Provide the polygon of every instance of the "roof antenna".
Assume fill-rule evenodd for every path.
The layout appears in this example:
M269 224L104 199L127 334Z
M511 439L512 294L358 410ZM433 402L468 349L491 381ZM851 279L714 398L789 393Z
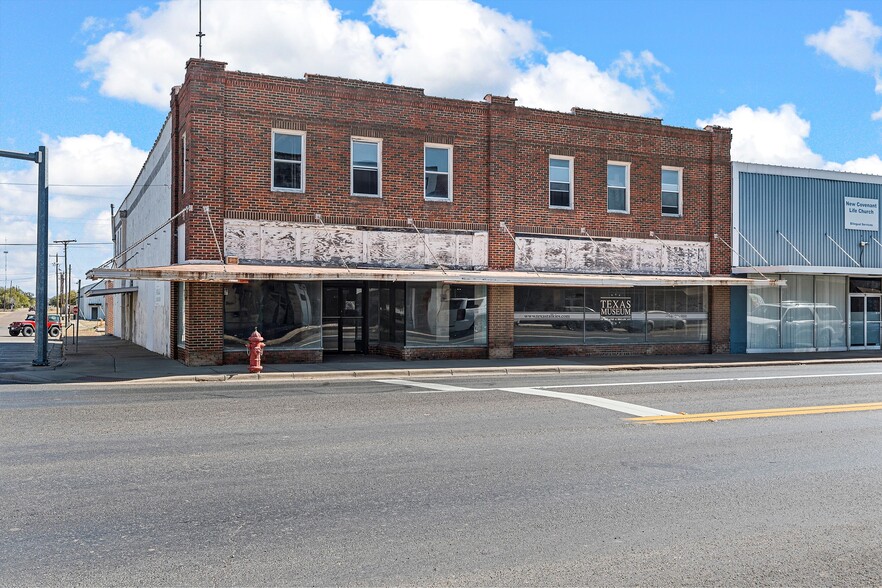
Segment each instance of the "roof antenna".
M202 0L199 0L198 4L199 18L199 30L196 35L199 40L199 47L198 56L200 60L202 57L202 37L206 36L202 31Z

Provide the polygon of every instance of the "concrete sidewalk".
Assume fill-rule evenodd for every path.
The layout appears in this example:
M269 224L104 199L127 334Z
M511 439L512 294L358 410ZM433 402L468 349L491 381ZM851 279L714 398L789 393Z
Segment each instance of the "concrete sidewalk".
M764 365L882 362L882 351L762 354L663 356L519 358L499 360L426 360L406 362L385 357L356 355L330 357L322 364L268 364L262 374L249 374L246 365L234 365L190 367L109 335L90 334L80 336L78 349L69 342L63 356L60 342L50 342L50 367L36 367L31 364L34 356L33 339L0 338L0 383L96 383L105 382L160 383L208 381L253 381L358 378L423 377L505 374L564 373L623 370L666 369L683 369L703 367L730 367Z

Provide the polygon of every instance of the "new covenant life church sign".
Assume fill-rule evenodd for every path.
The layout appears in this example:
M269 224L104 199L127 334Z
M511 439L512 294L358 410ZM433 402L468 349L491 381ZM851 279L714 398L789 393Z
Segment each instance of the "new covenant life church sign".
M845 197L845 229L878 231L879 223L879 201L872 199L866 199L849 197Z

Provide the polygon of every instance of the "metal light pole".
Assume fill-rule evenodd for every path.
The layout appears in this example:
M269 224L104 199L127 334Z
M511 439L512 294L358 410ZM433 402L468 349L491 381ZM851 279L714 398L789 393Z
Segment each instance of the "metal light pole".
M41 145L35 153L23 153L0 150L0 157L31 161L38 164L38 191L37 238L36 281L36 342L35 358L32 362L34 366L48 366L47 290L48 274L48 192L46 147Z

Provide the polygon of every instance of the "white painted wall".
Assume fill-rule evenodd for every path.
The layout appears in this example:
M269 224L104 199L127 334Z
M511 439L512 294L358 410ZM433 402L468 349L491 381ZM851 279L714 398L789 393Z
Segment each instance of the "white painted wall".
M516 236L515 268L519 270L561 271L606 274L680 275L708 274L709 270L710 244L706 242L697 242L648 239L628 239L614 238L609 240L571 239L548 237L536 237Z
M422 236L412 229L392 230L388 229L366 230L344 225L301 225L289 222L225 219L224 226L225 255L239 257L241 261L288 263L339 264L341 259L350 265L369 264L384 267L420 267L434 265L435 260L448 267L467 269L486 269L488 265L488 235L487 231L461 232L422 231Z
M134 186L122 204L114 218L114 226L121 224L122 230L118 232L117 250L124 250L133 245L168 220L171 215L172 160L170 119L167 120ZM115 286L134 286L138 288L137 294L115 295L115 322L114 335L128 339L147 349L167 356L171 355L170 328L170 283L162 281L125 280ZM127 260L123 267L130 268L164 266L171 264L171 226L167 225L163 229L127 254L120 261ZM131 310L127 310L126 305L131 304Z

